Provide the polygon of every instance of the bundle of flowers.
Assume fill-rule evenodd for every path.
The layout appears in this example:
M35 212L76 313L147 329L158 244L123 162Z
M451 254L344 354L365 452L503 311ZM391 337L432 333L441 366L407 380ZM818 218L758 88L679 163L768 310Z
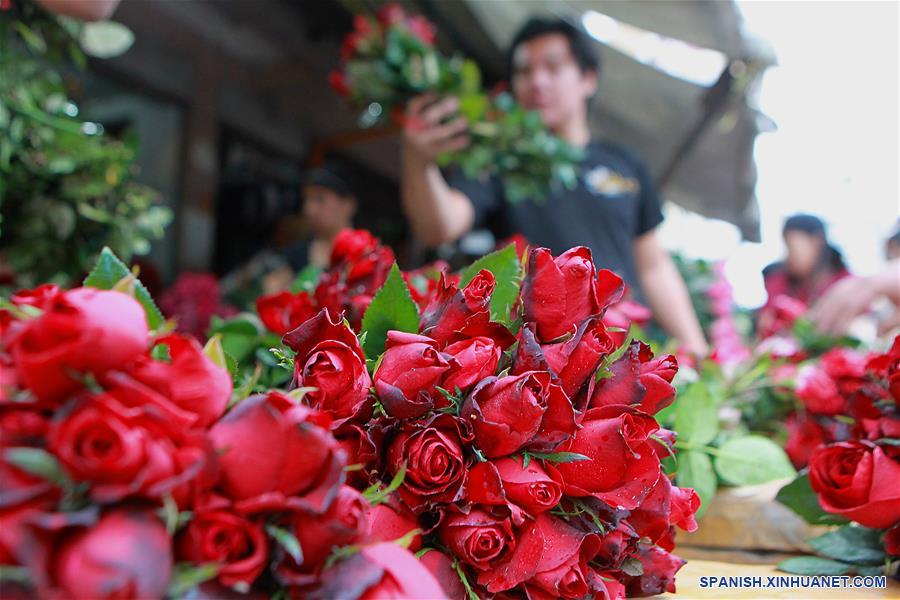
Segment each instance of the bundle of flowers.
M233 307L223 302L222 296L217 277L211 273L192 272L181 274L170 287L163 292L159 299L160 308L167 317L174 320L178 331L191 335L204 341L212 319L215 316L226 318L235 315L238 311Z
M807 470L780 492L778 498L811 523L845 525L808 542L823 557L805 557L785 561L781 566L784 570L806 574L843 574L853 572L861 574L895 573L900 562L900 396L900 339L898 335L888 353L865 356L845 349L835 349L823 355L817 363L802 367L797 378L796 395L802 406L790 427L793 434L786 448L796 463L808 465Z
M284 335L279 364L291 369L291 390L251 394L252 386L233 384L219 334L202 349L195 339L170 333L133 275L112 256L94 270L86 283L112 289L42 287L15 295L0 314L3 338L0 476L6 493L0 499L0 562L25 595L75 597L258 594L316 598L409 597L619 598L674 590L674 575L684 562L673 555L675 525L692 530L699 501L693 490L675 486L660 466L675 440L651 415L674 401L674 357L654 358L648 347L634 340L617 347L600 317L622 291L622 281L610 271L597 270L586 247L554 256L544 248L531 250L525 271L512 246L478 261L454 278L443 273L420 310L395 264L368 304L357 333L341 313L325 307Z
M428 92L441 96L459 97L461 115L469 122L470 145L463 150L447 154L439 159L442 164L457 164L471 178L486 174L496 174L503 183L507 198L514 202L528 198L543 199L551 188L561 185L572 188L577 184L576 166L581 157L581 151L548 132L538 112L527 112L517 105L509 94L489 95L482 90L480 72L474 61L442 55L435 46L436 31L433 25L421 16L409 16L398 4L389 4L382 8L374 19L359 15L354 19L354 29L345 39L341 52L342 67L331 74L331 83L336 91L364 109L361 123L371 125L388 116L401 122L407 101L416 96Z

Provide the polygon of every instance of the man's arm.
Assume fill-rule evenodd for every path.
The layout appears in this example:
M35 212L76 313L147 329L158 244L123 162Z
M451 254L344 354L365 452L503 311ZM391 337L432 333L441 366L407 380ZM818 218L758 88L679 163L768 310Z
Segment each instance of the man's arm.
M435 163L435 158L443 152L461 149L469 143L465 134L467 123L462 117L444 122L458 110L458 100L450 97L435 103L433 94L414 98L409 104L404 125L404 137L402 155L401 194L403 207L415 234L426 246L433 247L457 239L472 227L474 220L474 211L471 201L461 192L449 186Z
M868 310L872 302L879 297L886 297L896 306L900 307L900 258L891 261L879 272L869 277L848 277L834 284L814 305L808 315L822 333L837 335L846 333L854 319Z
M659 245L654 232L650 231L635 239L633 244L635 260L640 283L656 319L666 332L677 339L689 351L699 356L705 356L708 352L709 348L693 308L687 288L671 258L665 250Z

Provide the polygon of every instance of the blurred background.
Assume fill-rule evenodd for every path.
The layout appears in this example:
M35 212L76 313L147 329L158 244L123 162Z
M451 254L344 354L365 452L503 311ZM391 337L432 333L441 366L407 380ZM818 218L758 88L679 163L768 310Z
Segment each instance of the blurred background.
M786 217L797 212L815 213L828 225L830 241L842 250L850 272L868 275L884 265L884 242L896 228L900 208L898 132L898 4L893 2L611 1L415 0L402 3L410 11L424 15L437 26L439 47L448 53L460 52L478 61L487 86L501 82L504 50L515 30L531 15L550 12L580 23L599 47L605 63L591 115L593 134L636 150L644 158L665 202L661 238L667 249L687 259L722 261L739 306L753 308L766 302L761 269L784 255L781 227ZM359 116L330 89L327 75L338 64L341 39L352 28L353 14L375 12L384 3L373 0L123 0L110 18L126 27L126 51L112 58L90 57L85 72L67 72L67 89L79 115L109 135L136 138L136 180L155 189L174 215L162 238L153 242L141 269L155 274L159 288L169 286L181 273L199 271L223 277L259 252L279 252L305 235L299 189L306 170L336 156L352 168L361 193L357 219L394 249L403 268L413 268L434 257L413 240L400 207L398 188L399 131L394 127L359 128ZM438 249L439 258L482 254L494 247L489 233L473 232L452 246Z

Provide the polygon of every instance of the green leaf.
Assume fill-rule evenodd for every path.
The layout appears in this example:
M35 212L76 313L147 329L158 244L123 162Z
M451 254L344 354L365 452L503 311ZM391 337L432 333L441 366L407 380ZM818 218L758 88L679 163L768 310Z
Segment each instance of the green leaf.
M828 559L812 556L802 556L788 559L779 563L776 568L786 572L801 575L841 575L849 573L853 570L853 566L845 563Z
M624 573L630 576L638 577L644 574L643 562L632 556L630 556L624 560L622 564L621 569Z
M95 265L83 282L84 286L107 290L111 289L121 280L131 274L127 267L108 247L104 247ZM158 328L164 321L164 317L154 302L145 286L139 281L135 281L135 297L143 307L147 317L148 325L151 330Z
M366 334L364 350L367 358L373 359L377 357L384 351L388 330L395 330L414 333L418 331L418 309L411 297L408 289L395 262L384 284L375 296L365 312L362 324L362 333Z
M528 456L550 462L559 463L569 463L590 460L587 456L578 453L570 452L540 453L532 452L525 452Z
M296 276L290 288L290 292L297 293L303 291L310 292L314 290L324 269L319 266L310 264L303 268Z
M808 523L815 525L834 524L842 524L848 521L841 517L827 513L821 508L817 496L811 487L808 474L804 474L795 478L792 482L781 488L775 499L794 511Z
M228 370L228 362L222 344L222 334L215 334L208 340L203 349L204 355L212 361L215 365L224 370Z
M302 564L303 560L303 556L302 549L299 542L293 533L282 528L272 525L267 525L266 530L273 539L281 545L288 554L295 560L297 564Z
M734 485L751 485L763 483L781 478L794 477L796 472L783 449L768 438L755 435L731 438L720 447L714 461L716 471L723 480Z
M363 495L368 502L374 505L383 503L388 497L402 485L406 475L406 467L405 463L394 476L387 487L383 487L379 482L373 484L363 492Z
M486 269L494 275L496 286L491 299L491 316L492 320L509 325L512 319L510 311L516 300L521 283L522 271L521 263L516 253L515 244L510 244L504 248L486 255L474 262L462 271L459 285L460 289L464 288L481 270Z
M708 392L704 384L696 383L687 388L684 393L679 395L675 403L675 429L682 444L695 448L709 444L717 435L719 428L719 423L715 401Z
M214 578L217 576L219 569L218 565L212 563L197 565L193 563L185 562L175 564L166 595L171 598L182 598L188 595L189 592L201 584Z
M17 447L5 450L4 457L7 462L27 472L60 486L64 486L70 483L70 479L55 456L42 448Z
M693 488L701 499L701 505L697 513L697 518L703 515L715 494L717 487L717 482L712 463L709 456L701 451L695 450L688 450L678 455L678 468L676 479L678 486Z
M870 565L883 565L886 555L880 540L881 531L862 527L848 525L809 540L809 544L817 553L832 559L838 559L850 563Z

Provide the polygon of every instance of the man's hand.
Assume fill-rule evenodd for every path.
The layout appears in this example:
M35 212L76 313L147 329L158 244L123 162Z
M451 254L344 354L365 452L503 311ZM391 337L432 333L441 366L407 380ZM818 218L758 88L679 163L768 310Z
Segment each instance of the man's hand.
M469 144L469 138L466 132L468 125L466 119L460 116L452 117L457 114L459 103L456 98L450 97L438 100L435 94L425 94L416 97L408 103L404 123L404 156L409 159L414 159L421 163L433 163L437 156L445 152L460 150Z
M882 296L889 298L896 305L900 305L900 260L893 260L881 272L869 277L848 277L834 284L813 306L808 315L822 333L834 335L841 335L846 333L854 319L868 310L875 299Z

